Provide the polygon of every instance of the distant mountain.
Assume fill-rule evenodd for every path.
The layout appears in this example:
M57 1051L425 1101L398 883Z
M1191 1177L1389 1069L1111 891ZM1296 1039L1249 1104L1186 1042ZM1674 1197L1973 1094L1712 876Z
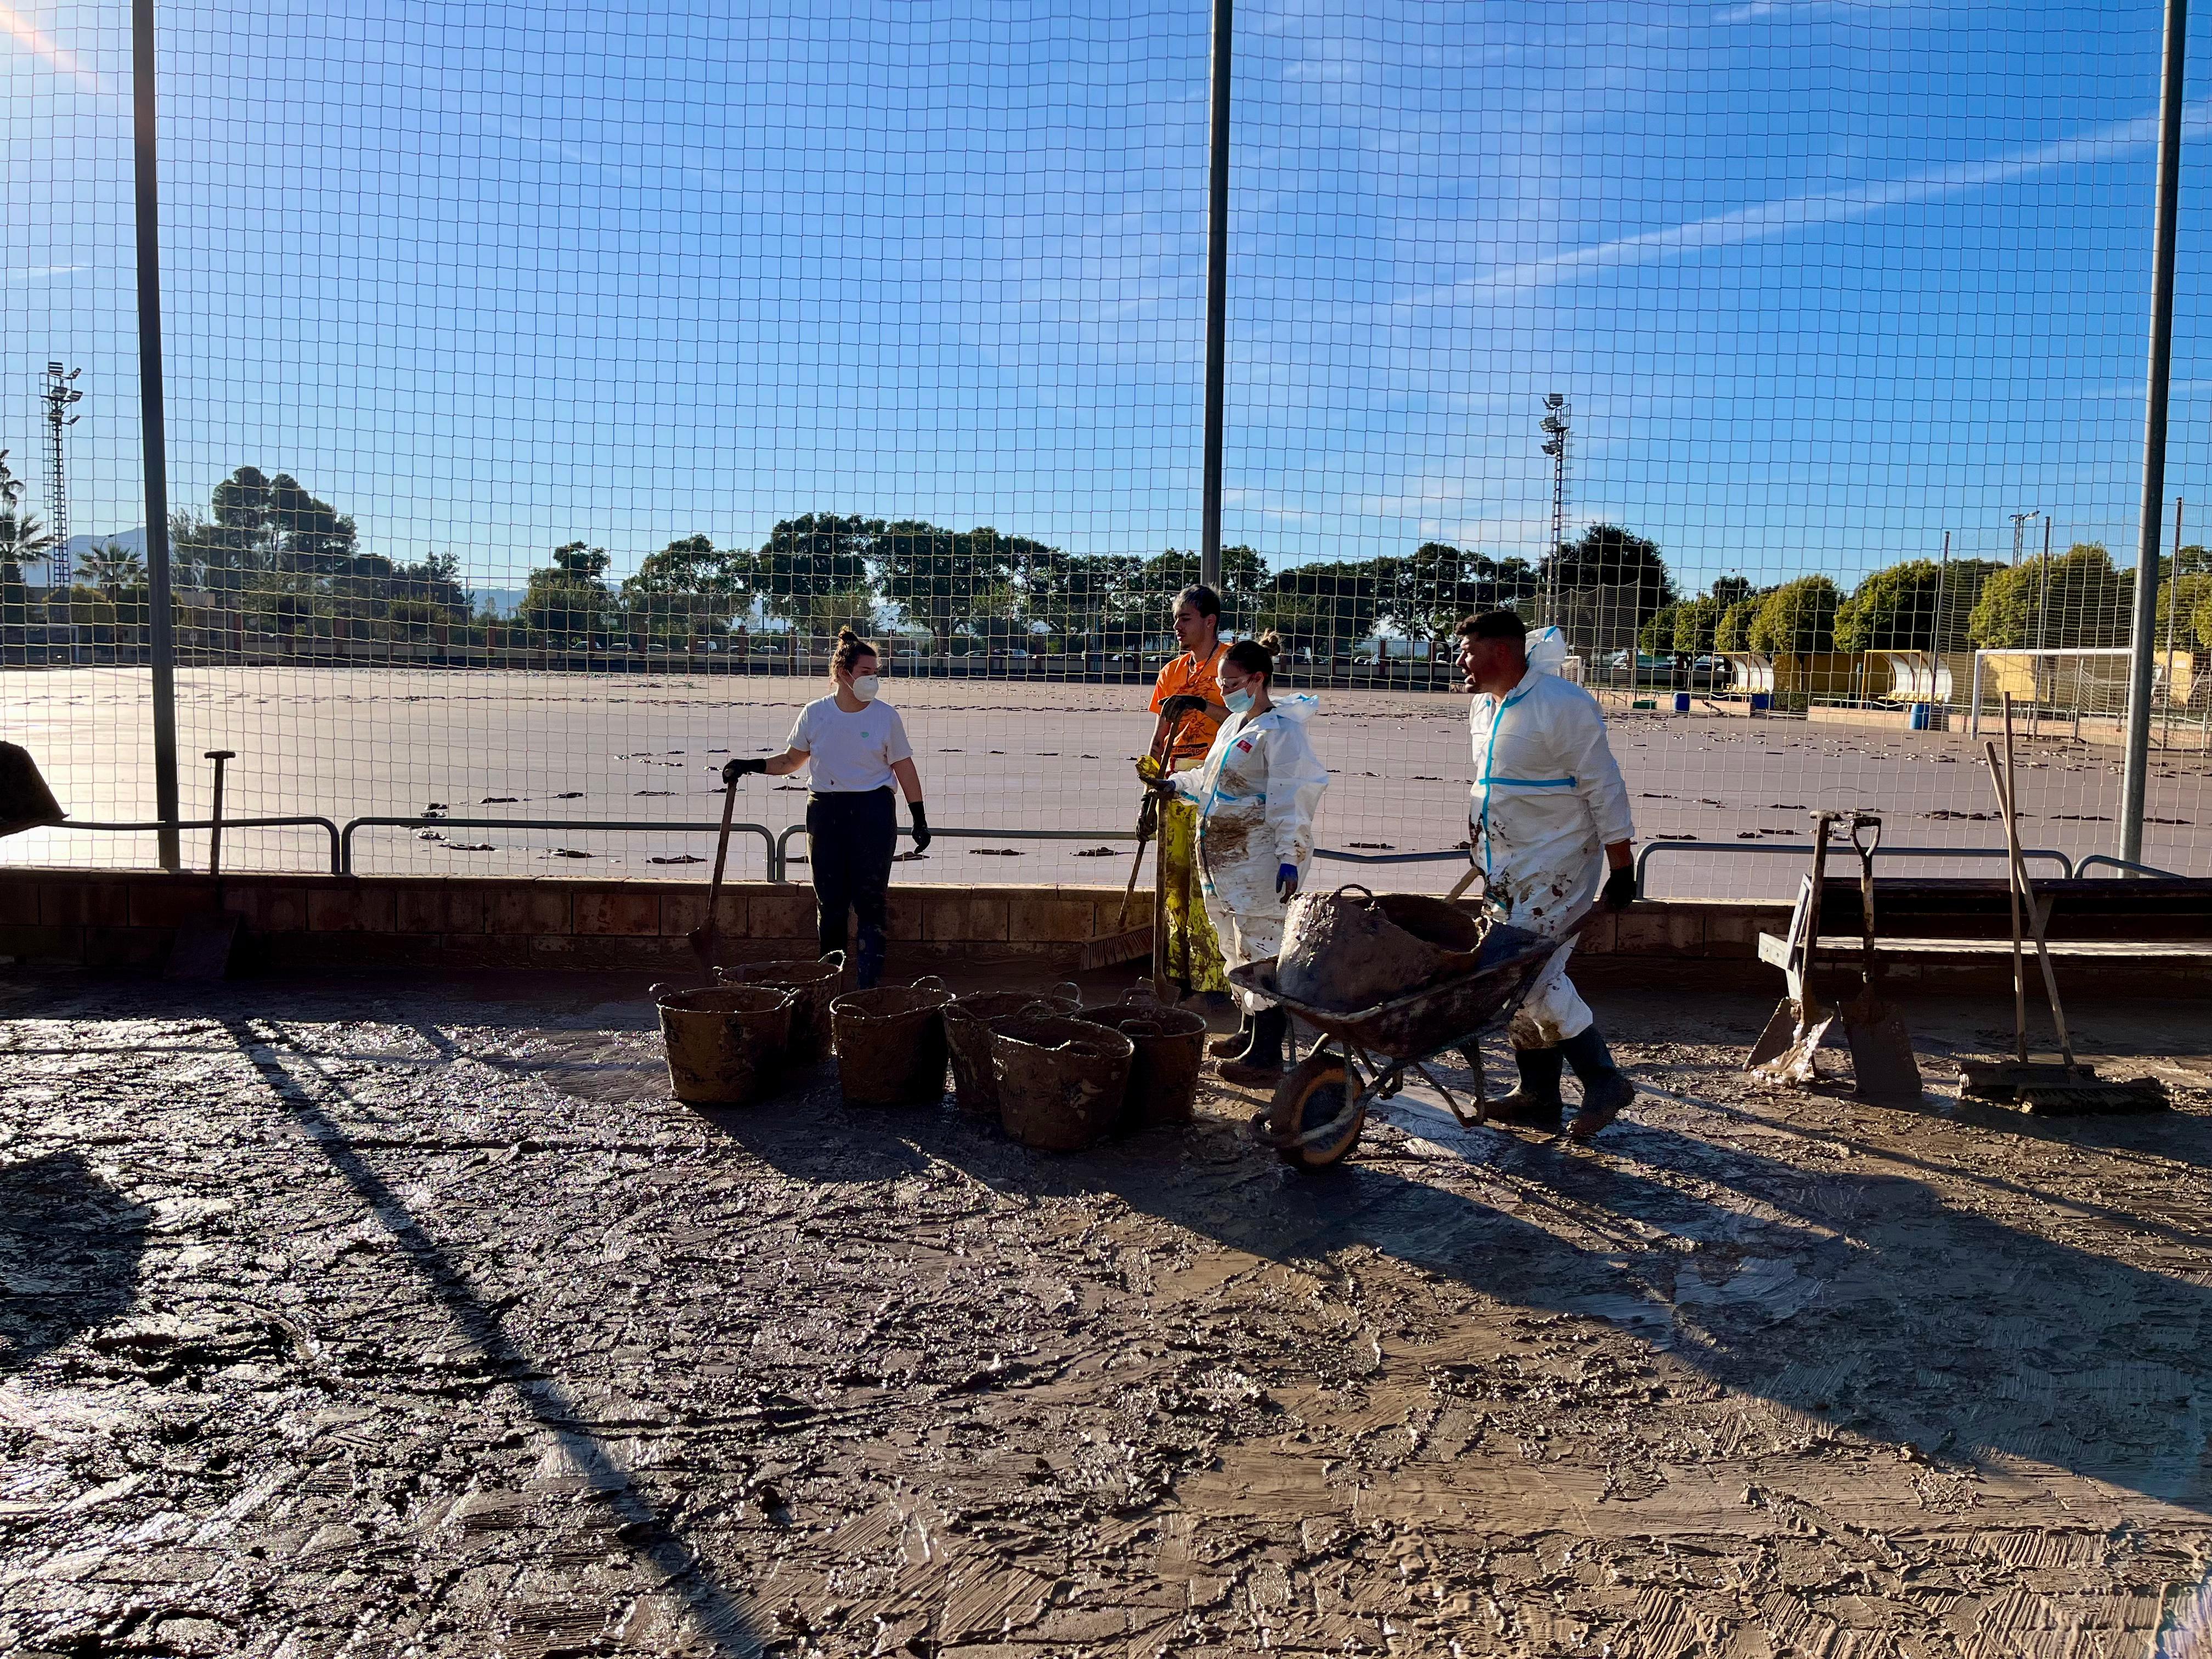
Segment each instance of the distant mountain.
M112 542L143 556L146 546L146 533L142 526L111 535L72 535L67 542L67 549L73 560L96 548Z

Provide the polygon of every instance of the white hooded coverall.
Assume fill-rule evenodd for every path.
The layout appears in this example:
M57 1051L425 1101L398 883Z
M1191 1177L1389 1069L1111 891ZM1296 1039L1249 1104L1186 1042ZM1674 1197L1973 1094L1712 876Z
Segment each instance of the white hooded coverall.
M1577 923L1604 879L1603 847L1633 837L1628 799L1596 702L1586 690L1554 674L1534 666L1506 696L1476 695L1469 715L1475 775L1469 808L1472 854L1486 874L1486 908L1492 915L1539 934L1558 938L1567 923ZM1571 940L1555 953L1508 1030L1514 1048L1554 1048L1589 1028L1595 1018L1565 975Z
M1315 812L1330 777L1312 747L1306 726L1319 704L1310 695L1276 698L1264 714L1233 714L1223 724L1200 767L1170 776L1177 793L1199 806L1198 850L1204 899L1231 968L1274 957L1279 952L1285 907L1275 887L1279 866L1294 866L1302 883L1313 851ZM1237 994L1248 1012L1269 1006L1267 1000L1242 989Z

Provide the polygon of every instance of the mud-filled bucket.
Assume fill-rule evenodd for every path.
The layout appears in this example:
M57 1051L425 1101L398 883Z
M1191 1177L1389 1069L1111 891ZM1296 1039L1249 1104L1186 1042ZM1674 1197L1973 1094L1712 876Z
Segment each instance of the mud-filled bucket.
M1346 1012L1364 1008L1422 988L1446 975L1470 969L1483 938L1482 924L1447 901L1419 895L1376 895L1361 885L1347 884L1331 893L1300 893L1286 908L1282 946L1278 957L1277 979L1283 993L1294 1000Z
M723 983L766 986L790 992L795 999L787 1057L793 1066L811 1065L828 1057L831 1047L830 1005L840 992L845 961L844 953L839 951L814 962L769 962L716 969L717 980Z
M1201 1071L1208 1029L1205 1018L1193 1012L1162 1003L1133 1000L1083 1012L1079 1018L1115 1030L1132 1042L1133 1052L1119 1127L1127 1132L1190 1121Z
M944 1092L947 1057L943 1009L954 1000L939 980L927 976L908 987L882 986L840 994L830 1004L833 1039L844 1101L849 1105L886 1106L936 1102Z
M987 991L960 996L944 1008L947 1046L957 1100L963 1114L996 1118L1000 1112L990 1030L995 1021L1030 1012L1054 1017L1073 1017L1081 1007L1081 992L1073 983L1063 982L1043 992Z
M1003 1127L1012 1139L1029 1147L1051 1151L1079 1151L1091 1146L1115 1128L1123 1110L1134 1048L1130 1038L1109 1027L1079 1018L1017 1015L997 1022L992 1027L994 1062Z
M754 1098L781 1068L796 1001L789 992L766 986L720 985L690 989L656 984L650 993L659 1010L672 1092L679 1101L696 1105L738 1105Z

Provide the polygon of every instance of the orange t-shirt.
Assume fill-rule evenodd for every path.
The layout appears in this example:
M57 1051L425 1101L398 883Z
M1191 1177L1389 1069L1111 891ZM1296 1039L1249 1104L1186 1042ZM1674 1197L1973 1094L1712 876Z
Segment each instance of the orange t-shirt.
M1218 708L1223 705L1217 672L1228 647L1224 642L1203 663L1188 651L1169 661L1158 673L1150 708L1157 714L1170 696L1199 696ZM1209 750L1223 715L1212 719L1196 713L1182 715L1173 728L1167 763L1171 769L1178 769L1185 763L1203 759Z

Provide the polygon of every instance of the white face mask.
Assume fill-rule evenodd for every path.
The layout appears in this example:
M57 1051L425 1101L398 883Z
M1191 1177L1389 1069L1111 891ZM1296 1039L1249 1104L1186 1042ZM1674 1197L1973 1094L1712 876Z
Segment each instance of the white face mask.
M852 693L856 699L865 703L873 702L880 693L880 678L875 675L857 676L851 683Z

